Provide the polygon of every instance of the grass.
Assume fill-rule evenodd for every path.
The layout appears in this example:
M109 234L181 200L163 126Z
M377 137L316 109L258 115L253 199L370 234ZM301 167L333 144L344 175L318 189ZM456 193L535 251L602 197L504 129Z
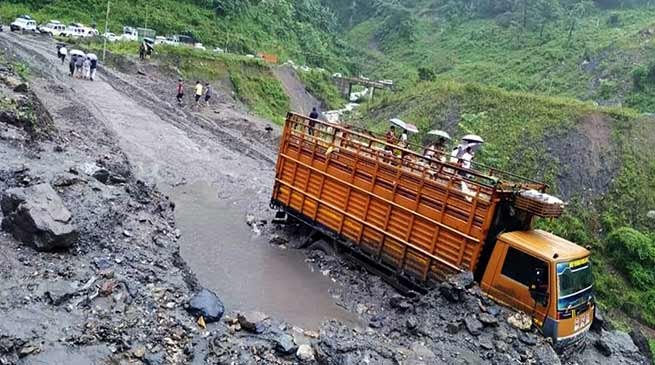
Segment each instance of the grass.
M345 104L345 100L331 79L331 77L327 71L316 70L302 71L301 69L298 73L308 92L319 99L327 108L333 110L342 108Z

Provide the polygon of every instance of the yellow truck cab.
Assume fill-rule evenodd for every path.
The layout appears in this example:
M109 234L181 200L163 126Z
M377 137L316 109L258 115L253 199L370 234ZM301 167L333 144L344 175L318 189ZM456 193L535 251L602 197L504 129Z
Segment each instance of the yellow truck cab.
M551 337L558 346L566 346L574 342L589 329L593 318L593 280L589 258L590 254L588 250L562 238L541 230L507 232L499 236L481 283L482 290L495 300L532 315L534 321L541 329L545 336Z

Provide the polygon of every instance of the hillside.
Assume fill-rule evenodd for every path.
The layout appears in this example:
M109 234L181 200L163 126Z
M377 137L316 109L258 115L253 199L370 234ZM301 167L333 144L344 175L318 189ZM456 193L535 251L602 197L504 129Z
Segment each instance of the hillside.
M652 269L655 245L652 235L655 230L655 220L649 217L649 211L655 207L655 121L626 109L599 108L590 103L514 92L472 84L425 82L405 92L382 98L363 110L363 123L379 131L386 129L388 118L396 117L416 123L423 132L433 129L443 129L457 136L469 133L481 134L487 142L475 160L526 176L537 177L546 181L554 192L570 202L564 217L554 221L543 221L538 224L575 242L593 247L597 290L603 307L624 312L651 326L655 326L655 291L652 286L655 275ZM630 264L612 259L618 257L640 257ZM421 142L425 135L412 136L416 142Z
M298 1L292 0L264 1L234 0L222 1L200 0L156 0L135 2L126 0L113 0L111 4L109 30L121 34L123 25L154 28L159 35L182 34L190 35L210 48L220 47L232 52L242 54L254 54L261 51L277 54L282 61L291 59L298 64L305 63L334 70L346 70L352 66L348 62L351 48L336 38L336 22L332 12L319 4L317 0ZM104 31L107 2L103 0L80 1L48 0L9 0L0 2L0 19L8 23L20 14L30 14L41 23L54 19L64 22L78 21L87 24L96 24L98 29Z
M581 9L564 5L551 5L557 2L530 1L536 8L523 9L518 1L505 9L483 10L482 5L460 6L444 0L434 1L400 1L403 5L379 7L369 19L341 17L344 26L349 26L346 38L358 48L367 49L369 60L364 72L402 80L409 85L417 79L441 81L456 80L463 82L477 82L516 91L526 91L593 101L607 105L623 104L645 112L654 111L653 98L654 69L651 61L655 53L652 42L655 35L654 8L646 6L609 10L587 1ZM538 8L539 3L548 3L554 8Z

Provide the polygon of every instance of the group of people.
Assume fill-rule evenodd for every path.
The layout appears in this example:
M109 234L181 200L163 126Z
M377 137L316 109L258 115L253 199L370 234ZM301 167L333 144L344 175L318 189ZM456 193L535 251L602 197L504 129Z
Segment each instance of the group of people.
M68 55L69 57L69 68L70 76L76 78L94 81L98 64L98 59L96 55L92 53L85 54L84 52L77 50L68 51L65 45L61 44L57 44L57 57L61 60L62 66L65 62Z
M461 143L454 147L448 157L447 146L447 138L443 137L437 137L432 139L424 148L423 157L431 161L449 162L457 165L465 169L471 169L472 162L475 157L475 152L482 142L476 139L475 141L464 138ZM397 133L396 127L392 125L386 133L385 136L386 145L385 150L390 153L400 153L402 158L412 158L402 150L396 150L389 145L395 145L403 149L409 149L408 135L408 131L403 129L399 136Z
M194 97L196 106L200 107L203 100L205 106L209 106L214 91L212 86L207 82L205 82L204 87L202 82L198 80L193 88ZM185 87L183 79L179 79L176 90L176 97L178 105L182 105L184 100L185 92Z

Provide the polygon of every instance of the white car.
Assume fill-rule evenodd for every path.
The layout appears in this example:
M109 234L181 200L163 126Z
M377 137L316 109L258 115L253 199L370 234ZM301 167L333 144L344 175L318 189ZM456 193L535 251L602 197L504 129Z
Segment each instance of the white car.
M103 37L107 39L107 41L112 42L118 41L120 38L113 33L109 32L103 34Z
M77 38L84 37L93 37L98 35L100 33L96 29L87 27L79 23L71 23L67 28L64 34L69 37Z
M167 38L162 36L156 36L154 40L154 44L156 45L160 45L167 44L168 42Z
M38 26L38 30L42 33L52 36L60 36L65 35L66 30L66 26L60 22L56 20L51 20L49 23Z
M21 17L17 18L10 24L10 31L27 31L38 32L37 27L37 22L26 16Z

